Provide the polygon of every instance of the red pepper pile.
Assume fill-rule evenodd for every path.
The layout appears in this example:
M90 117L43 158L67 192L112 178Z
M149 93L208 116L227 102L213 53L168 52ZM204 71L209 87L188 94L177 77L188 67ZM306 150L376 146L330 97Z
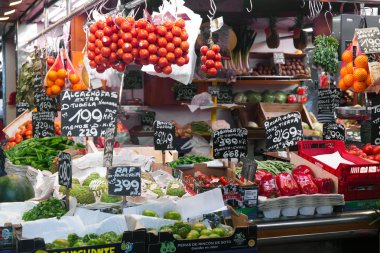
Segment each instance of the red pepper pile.
M226 185L235 184L235 182L233 179L222 176L221 177L213 175L206 175L200 171L199 170L194 173L194 175L185 175L183 181L192 188L194 189L195 186L205 188L214 188L226 186Z
M367 144L361 149L359 148L355 145L350 145L348 149L348 152L351 154L364 158L372 160L378 162L380 162L380 146L368 144Z

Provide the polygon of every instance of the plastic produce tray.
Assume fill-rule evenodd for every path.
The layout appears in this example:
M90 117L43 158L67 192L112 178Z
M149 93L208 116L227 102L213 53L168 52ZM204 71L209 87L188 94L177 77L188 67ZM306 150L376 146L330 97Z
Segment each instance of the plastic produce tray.
M301 141L298 143L299 151L299 156L300 156L318 167L329 173L332 177L336 177L332 179L337 181L337 192L340 194L344 194L345 200L356 200L380 198L380 163L372 163L359 157L352 155L347 152L343 141L324 141ZM314 158L313 156L325 154L331 154L338 151L343 158L354 163L353 165L343 164L342 163L335 169L324 163Z

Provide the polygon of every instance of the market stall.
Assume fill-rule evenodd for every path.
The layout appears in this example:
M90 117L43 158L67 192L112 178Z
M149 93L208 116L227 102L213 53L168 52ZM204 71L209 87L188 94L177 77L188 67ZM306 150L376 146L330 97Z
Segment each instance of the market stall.
M354 3L325 2L291 0L286 7L278 1L238 1L232 5L226 1L139 1L78 1L52 1L40 6L40 1L34 1L30 10L17 17L16 35L17 59L17 85L13 88L5 75L5 87L16 90L14 103L9 100L5 112L7 125L3 129L6 138L0 150L0 251L12 253L93 252L272 252L280 250L300 252L355 252L367 245L370 252L379 252L380 188L380 154L378 106L380 35L377 7L370 3L359 6ZM4 61L9 69L12 63L7 52ZM350 18L356 27L345 28ZM334 31L341 28L338 36Z

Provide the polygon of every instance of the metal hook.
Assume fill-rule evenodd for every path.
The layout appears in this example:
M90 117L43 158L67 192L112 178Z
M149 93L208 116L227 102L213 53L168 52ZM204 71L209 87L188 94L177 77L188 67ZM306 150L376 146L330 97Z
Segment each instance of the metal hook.
M254 9L253 8L252 0L250 0L250 9L246 8L247 11L250 12Z
M326 11L325 14L325 20L330 33L331 34L332 33L329 23L327 19L327 14L330 13L331 15L331 12L330 11Z

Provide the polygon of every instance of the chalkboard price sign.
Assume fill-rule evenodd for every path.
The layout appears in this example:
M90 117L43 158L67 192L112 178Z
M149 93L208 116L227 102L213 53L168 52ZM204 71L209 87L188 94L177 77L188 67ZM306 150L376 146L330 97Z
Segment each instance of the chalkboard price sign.
M106 130L105 139L104 153L103 160L103 167L111 168L113 159L113 154L115 138L115 130L114 128L110 128Z
M232 96L233 98L232 86L230 85L220 85L219 87L219 91L217 96L217 100L219 104L228 104L232 103Z
M331 113L336 109L334 108L339 107L341 98L341 92L339 89L335 88L333 89L319 89L318 92L318 113L320 114L327 113Z
M33 135L34 138L41 138L46 137L53 136L55 135L54 126L54 118L55 120L54 112L33 112L32 115Z
M230 158L241 158L247 156L247 139L248 133L247 129L243 128L234 128L230 129L223 129L213 132L213 155L215 159Z
M179 83L177 84L176 84L174 88L175 100L180 101L191 101L194 96L197 95L197 90L198 92L197 86L196 84L192 84L184 85Z
M42 77L40 76L35 76L34 80L33 87L34 94L39 93L42 91Z
M19 116L25 111L29 109L29 103L25 102L20 102L16 104L16 114L17 118Z
M115 129L116 125L116 117L118 109L118 97L116 92L111 92L99 90L92 90L90 91L76 91L78 92L66 91L62 92L61 99L62 106L61 107L61 114L62 128L61 126L62 135L67 136L76 136L81 137L90 136L94 137L99 136L104 136L107 129L111 128Z
M372 107L372 111L371 118L372 118L371 123L371 143L374 145L380 145L380 105L378 105Z
M59 185L64 186L67 188L71 188L72 186L72 163L71 156L69 153L63 152L59 152L58 157L58 171L59 181Z
M50 97L46 94L45 90L40 90L42 91L35 91L34 96L35 105L36 105L38 113L39 112L45 111L49 112L50 111L55 112L57 111L57 107L58 101L57 103L57 98Z
M269 119L264 122L264 126L266 133L266 146L268 151L274 150L278 150L290 147L297 145L297 142L303 139L302 121L301 116L299 112L293 112L281 116Z
M5 175L6 174L5 171L5 163L6 157L4 152L1 146L0 148L0 177Z
M380 32L378 27L370 27L372 28L368 28L356 29L355 31L357 38L359 47L362 53L366 54L375 53L380 53Z
M155 121L154 124L154 144L155 150L174 150L174 142L176 134L176 130L174 124L168 121Z
M330 123L325 123L323 126L323 139L326 140L341 140L345 141L345 128L342 124Z
M255 180L254 179L257 168L257 163L253 160L246 158L242 158L243 165L242 170L241 176L247 180L251 181Z
M209 86L208 89L208 93L213 97L217 97L219 93L219 87L217 86Z
M123 166L119 166L117 167L112 167L108 172L108 192L110 195L127 196L141 196L141 167Z

